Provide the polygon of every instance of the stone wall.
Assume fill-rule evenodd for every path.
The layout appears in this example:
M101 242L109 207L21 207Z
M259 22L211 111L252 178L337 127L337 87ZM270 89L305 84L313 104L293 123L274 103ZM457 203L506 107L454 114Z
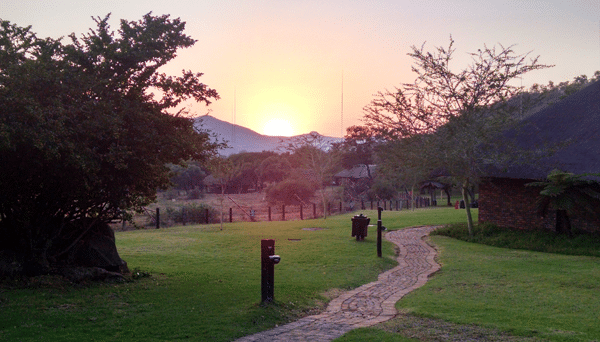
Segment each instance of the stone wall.
M555 230L555 214L551 209L545 218L542 218L537 215L535 203L539 195L540 188L534 187L528 187L524 185L536 180L524 179L494 178L484 179L479 188L479 223L492 223L500 226L521 229L544 229ZM580 229L590 231L600 231L600 222L593 222L585 221L574 216L571 220L573 229Z

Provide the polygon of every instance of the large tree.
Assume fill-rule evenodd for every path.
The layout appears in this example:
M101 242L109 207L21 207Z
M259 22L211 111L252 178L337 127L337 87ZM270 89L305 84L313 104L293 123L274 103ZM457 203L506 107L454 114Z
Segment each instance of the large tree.
M332 144L326 141L323 136L316 132L312 132L308 134L296 137L283 148L291 153L291 158L298 167L296 174L304 174L304 177L313 182L316 188L320 190L325 218L327 217L327 208L328 198L326 194L326 186L332 182L334 174L340 170L340 154L338 150L332 148Z
M196 41L184 34L185 22L166 16L154 16L149 13L138 21L121 20L116 33L109 26L109 16L95 18L96 27L80 37L70 34L70 43L63 44L62 39L38 38L29 27L20 27L7 21L0 23L0 250L12 250L23 262L25 271L34 274L47 272L51 263L65 261L69 251L87 233L120 217L125 209L139 209L155 200L156 190L169 185L169 170L166 163L178 164L183 160L202 160L215 152L218 145L211 143L208 134L195 129L191 120L185 117L180 103L188 98L208 104L219 95L199 81L202 74L184 70L180 77L168 76L158 70L176 56L177 50L192 46Z
M528 54L516 55L511 47L484 47L471 55L471 62L465 69L455 72L451 67L454 51L454 42L451 37L448 48L439 47L433 52L425 51L424 46L412 48L410 55L416 64L411 68L417 75L416 80L391 91L380 92L365 109L365 124L389 139L411 138L417 136L422 138L409 140L417 144L402 144L403 148L414 149L416 161L407 160L399 161L418 166L422 170L424 157L431 169L440 167L446 169L463 191L469 231L472 232L472 220L467 192L479 179L487 162L500 163L513 157L505 139L500 146L499 134L518 122L522 108L519 101L510 101L523 90L515 84L514 80L531 71L548 67L538 63L538 58L529 59Z

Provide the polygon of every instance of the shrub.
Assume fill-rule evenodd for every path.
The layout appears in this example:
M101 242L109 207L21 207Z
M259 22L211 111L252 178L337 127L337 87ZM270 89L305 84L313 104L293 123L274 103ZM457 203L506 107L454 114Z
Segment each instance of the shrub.
M198 189L194 189L190 191L188 195L188 199L192 200L199 199L203 198L204 197L204 193Z
M572 255L583 255L600 257L600 233L593 233L581 232L571 237L546 230L524 230L499 227L495 225L486 223L473 226L473 238L469 237L466 223L459 223L446 226L433 232L432 235L441 235L469 242L478 243L497 247L529 250L534 251Z
M266 191L266 198L269 204L282 203L288 205L297 205L301 203L300 201L307 203L313 196L316 190L314 183L304 179L287 179L283 181L268 187Z
M206 223L206 215L207 209L209 218L208 223L215 223L218 216L215 209L205 204L199 204L193 203L184 206L177 210L173 211L170 218L173 222L180 223Z

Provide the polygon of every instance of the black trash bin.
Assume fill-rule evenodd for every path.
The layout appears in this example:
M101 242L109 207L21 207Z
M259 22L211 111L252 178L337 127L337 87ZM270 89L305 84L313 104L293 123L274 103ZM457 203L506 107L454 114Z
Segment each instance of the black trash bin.
M354 216L351 220L352 222L352 237L356 237L356 241L363 240L367 236L368 230L368 226L370 222L370 218L367 217L362 214Z

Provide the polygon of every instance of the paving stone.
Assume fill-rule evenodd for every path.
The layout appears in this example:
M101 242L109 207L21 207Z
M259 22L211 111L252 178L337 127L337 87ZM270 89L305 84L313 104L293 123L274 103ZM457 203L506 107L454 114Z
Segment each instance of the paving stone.
M387 232L384 237L399 247L398 266L379 275L378 280L347 292L331 301L324 313L303 318L297 321L266 331L240 338L237 342L256 342L260 341L269 342L302 342L306 341L317 342L330 341L343 335L353 329L375 325L393 318L397 314L395 303L408 293L425 284L429 275L439 270L440 265L435 262L436 251L422 239L438 227L432 226L425 226Z

